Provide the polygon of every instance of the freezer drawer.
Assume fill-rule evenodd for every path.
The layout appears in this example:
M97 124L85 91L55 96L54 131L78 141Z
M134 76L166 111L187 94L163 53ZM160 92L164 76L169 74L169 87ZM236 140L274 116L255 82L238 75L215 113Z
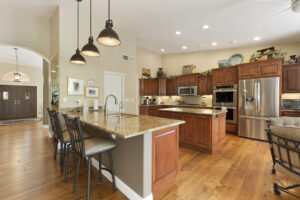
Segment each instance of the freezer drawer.
M267 136L265 130L267 127L266 120L269 118L261 117L243 116L239 116L238 135L242 137L244 137L261 140L267 140Z

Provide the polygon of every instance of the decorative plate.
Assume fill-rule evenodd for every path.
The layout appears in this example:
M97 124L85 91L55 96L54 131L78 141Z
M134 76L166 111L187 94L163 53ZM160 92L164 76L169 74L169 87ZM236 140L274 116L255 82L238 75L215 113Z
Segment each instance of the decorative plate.
M235 54L231 56L229 60L229 64L230 66L234 66L238 64L241 64L242 63L244 59L243 55L239 54Z

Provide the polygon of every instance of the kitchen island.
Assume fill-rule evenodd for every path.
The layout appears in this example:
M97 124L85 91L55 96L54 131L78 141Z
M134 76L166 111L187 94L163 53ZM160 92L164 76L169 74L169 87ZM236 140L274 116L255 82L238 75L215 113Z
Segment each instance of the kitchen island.
M164 109L159 109L159 116L163 118L182 120L184 120L186 123L180 126L180 144L187 145L191 147L199 149L208 152L212 153L216 151L221 148L224 142L225 137L226 121L225 122L226 115L226 111L220 110L207 109L193 108L166 108Z
M179 149L179 125L185 122L181 120L165 119L154 117L139 115L122 114L118 115L110 115L106 116L103 112L99 112L77 113L69 112L68 117L79 117L85 130L89 132L92 136L101 137L109 135L116 140L117 147L113 152L117 188L130 199L145 199L149 200L163 192L168 188L175 183L175 178L177 174ZM103 155L103 165L109 166L108 158ZM109 179L111 179L110 174L103 170L102 173ZM97 160L93 158L93 165L97 168L98 164Z

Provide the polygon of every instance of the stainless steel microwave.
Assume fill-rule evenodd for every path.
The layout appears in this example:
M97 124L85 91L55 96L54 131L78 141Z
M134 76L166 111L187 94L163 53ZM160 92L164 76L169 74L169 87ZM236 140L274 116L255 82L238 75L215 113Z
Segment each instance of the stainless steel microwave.
M197 96L197 86L187 86L185 87L179 87L178 90L178 95L181 96Z

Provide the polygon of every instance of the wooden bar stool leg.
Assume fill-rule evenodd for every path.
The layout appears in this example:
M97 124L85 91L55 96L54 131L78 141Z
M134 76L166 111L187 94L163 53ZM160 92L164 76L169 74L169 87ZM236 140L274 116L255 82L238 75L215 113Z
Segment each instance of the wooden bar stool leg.
M77 189L78 177L80 165L81 158L79 155L78 158L76 172L74 184L73 190L73 194L76 194Z
M99 180L102 180L102 154L99 154Z
M63 172L64 168L65 161L66 147L67 144L65 143L63 143L63 149L61 150L62 152L62 159L61 168L61 172Z
M89 200L90 198L90 185L91 171L91 166L92 168L91 163L92 165L91 161L91 157L88 157L88 170L87 185L87 190L86 199Z
M109 155L111 170L113 185L113 190L116 191L115 175L114 171L113 158L112 151L109 151Z
M63 144L61 141L60 146L60 165L62 165L63 159L62 161L63 157Z

